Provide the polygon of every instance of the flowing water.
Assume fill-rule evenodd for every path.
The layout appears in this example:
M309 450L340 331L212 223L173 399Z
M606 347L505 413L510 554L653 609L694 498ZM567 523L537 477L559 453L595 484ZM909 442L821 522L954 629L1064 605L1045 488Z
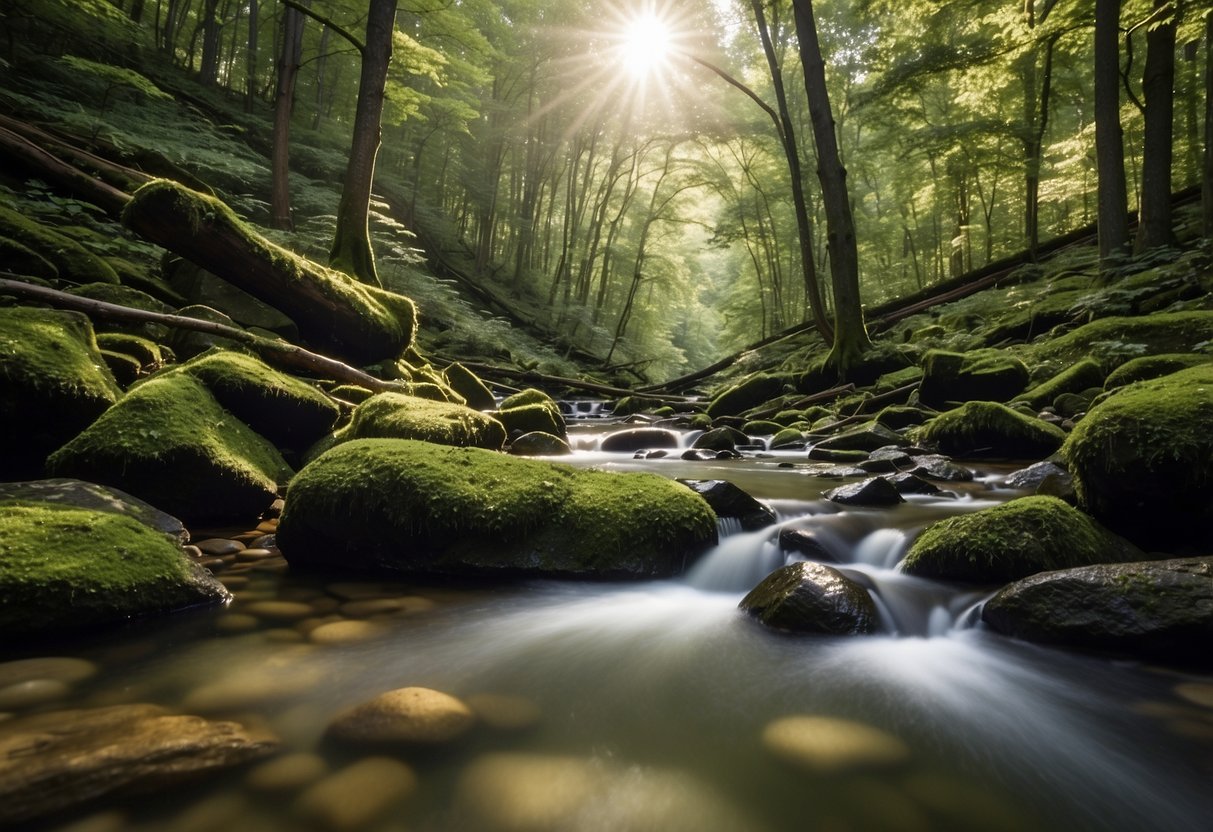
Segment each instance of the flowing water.
M360 755L325 744L322 731L336 712L391 688L423 685L522 715L510 731L480 727L467 742L441 753L401 754L417 772L417 790L369 820L337 825L350 830L836 830L1204 830L1213 819L1213 686L1208 679L1111 659L1037 647L999 637L980 626L978 607L987 593L902 575L896 567L916 532L935 519L991 505L1014 495L979 479L954 496L916 499L892 511L840 510L819 496L834 483L785 466L791 456L712 463L646 460L583 450L574 464L734 481L776 509L777 525L750 533L722 522L722 541L682 579L638 584L593 584L538 581L503 588L327 583L317 577L253 571L230 609L182 614L100 637L74 653L102 668L54 707L152 701L183 711L266 726L283 739L285 753L317 753L328 771L342 770ZM884 631L877 636L845 638L790 636L769 632L738 611L737 602L759 579L790 559L777 544L781 525L811 527L841 570L868 588L878 604ZM299 791L264 791L240 773L154 797L118 799L62 821L74 830L288 830L318 827ZM763 743L764 732L776 719L798 715L853 720L897 738L910 752L900 764L809 772L774 756ZM396 611L376 617L370 637L341 645L312 644L304 638L308 628L374 596L398 599ZM312 605L314 616L302 622L248 618L256 602L276 599Z

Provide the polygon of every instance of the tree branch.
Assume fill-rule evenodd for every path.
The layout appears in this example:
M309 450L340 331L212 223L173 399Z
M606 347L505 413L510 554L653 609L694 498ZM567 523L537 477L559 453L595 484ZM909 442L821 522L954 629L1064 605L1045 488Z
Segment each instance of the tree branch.
M340 25L306 7L296 0L279 0L282 4L310 18L329 28L354 46L360 54L365 54L365 46L363 42Z

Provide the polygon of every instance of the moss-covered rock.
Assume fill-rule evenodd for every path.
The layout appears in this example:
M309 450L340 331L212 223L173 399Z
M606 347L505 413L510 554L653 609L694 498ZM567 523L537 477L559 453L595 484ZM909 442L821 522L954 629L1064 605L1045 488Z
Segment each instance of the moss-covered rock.
M495 398L490 390L476 374L459 363L453 363L443 371L443 376L447 384L465 400L467 406L473 409L482 411L495 409L496 405Z
M166 341L176 356L183 360L197 356L211 349L218 348L234 351L243 351L247 348L238 341L208 332L179 328L171 330ZM238 329L240 328L231 318L215 309L199 305L192 305L179 309L175 314Z
M705 431L692 442L692 448L720 451L725 450L732 450L738 445L749 444L749 438L743 431L727 426L722 426Z
M340 441L375 438L413 439L445 445L485 448L493 450L500 450L506 442L506 432L501 422L491 416L461 405L391 392L378 394L366 400L355 409L350 424L337 435Z
M184 372L145 381L47 460L48 470L59 476L69 476L117 487L187 521L247 520L257 516L276 497L278 482L286 480L292 473L274 446L220 406L202 383Z
M1029 354L1032 361L1040 363L1051 360L1072 363L1089 356L1098 361L1105 370L1111 370L1131 358L1142 356L1192 352L1197 344L1213 340L1213 311L1160 313L1139 317L1110 317L1094 321L1061 336L1033 346Z
M98 346L102 349L127 355L138 361L141 369L146 372L151 372L161 367L165 361L164 355L159 345L150 339L127 333L107 332L97 334L96 339Z
M516 458L479 449L453 448L408 440L374 439L349 442L327 451L302 470L290 484L277 540L290 563L329 569L397 573L472 575L543 575L602 578L645 578L677 574L715 538L715 517L707 503L684 486L659 476L582 470L543 461Z
M1053 403L1058 396L1067 393L1077 394L1089 388L1100 387L1104 384L1104 374L1098 362L1091 359L1084 359L1040 384L1033 387L1016 398L1028 403L1032 407L1038 409Z
M779 396L788 380L784 375L760 373L748 377L717 395L708 406L707 414L714 419L724 416L732 416L739 415L769 400Z
M121 391L98 348L90 322L83 314L21 307L0 308L0 468L6 478L20 479L41 476L46 456L90 424L121 396Z
M567 427L558 405L552 398L542 391L533 388L529 388L505 398L498 407L497 417L505 426L510 436L536 431L546 432L563 438L567 436Z
M100 282L117 284L119 280L117 273L106 261L90 252L73 239L4 206L0 206L0 235L14 241L27 249L31 250L54 266L60 279L69 282L82 284Z
M868 634L877 631L879 618L875 605L867 591L835 569L819 563L798 562L783 567L770 574L741 600L739 607L768 627L789 632L834 635Z
M264 329L292 341L297 341L299 337L298 329L292 320L271 305L251 295L224 279L188 261L177 259L166 269L169 285L186 299L186 303L205 306L221 311L242 326Z
M111 373L122 388L126 388L141 376L141 366L137 359L124 353L119 353L103 349L100 350L102 357Z
M1180 353L1145 356L1127 361L1108 375L1104 383L1105 389L1110 391L1138 381L1143 381L1158 378L1190 367L1213 363L1213 355L1197 353Z
M1028 384L1029 373L1023 361L1000 350L982 349L963 353L948 352L939 350L928 352L923 360L923 376L919 390L920 401L933 407L940 407L949 404L976 400L1006 402L1023 391Z
M342 384L333 388L330 392L333 397L342 401L354 404L359 404L375 394L372 390L357 385L349 384Z
M1187 542L1208 547L1213 514L1213 363L1120 388L1090 410L1069 437L1061 451L1072 473L1080 505L1107 526L1142 544L1153 547Z
M890 445L905 445L909 444L905 438L877 421L871 421L820 441L813 447L824 450L859 450L868 452Z
M998 403L973 401L939 415L922 426L911 431L910 438L917 443L928 443L951 455L974 458L1041 458L1056 452L1066 437L1061 429L1036 418L1024 415Z
M0 262L4 263L5 270L14 274L26 277L31 277L46 281L52 281L58 278L58 269L46 258L29 247L0 234Z
M1123 562L1143 559L1142 552L1060 499L1049 496L1028 496L997 506L939 521L927 528L915 541L908 552L902 566L904 572L922 577L990 584L1007 582L1043 571L1100 563Z
M499 406L503 409L507 409L529 405L547 405L559 413L559 408L556 402L546 393L535 388L526 388L503 399Z
M535 431L518 436L510 443L509 453L519 456L562 456L572 453L570 446L564 439L551 434Z
M802 447L806 441L807 435L801 429L793 427L788 427L780 430L772 436L769 442L769 449L776 449L788 447Z
M226 601L231 596L207 571L192 561L172 538L128 516L40 502L0 501L0 597L0 630L9 639L87 630L135 617Z
M901 430L908 427L920 425L931 418L931 413L915 407L892 405L884 408L876 414L875 421L887 428L894 430Z

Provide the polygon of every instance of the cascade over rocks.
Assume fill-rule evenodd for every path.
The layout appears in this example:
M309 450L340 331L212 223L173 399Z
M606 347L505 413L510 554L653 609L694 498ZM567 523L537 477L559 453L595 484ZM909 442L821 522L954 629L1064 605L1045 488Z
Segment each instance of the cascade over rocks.
M350 441L327 451L304 468L290 484L276 539L291 565L364 572L482 576L541 575L589 578L649 578L680 574L716 537L715 516L706 502L686 487L657 475L614 473L579 469L472 448L453 448L410 440L372 439Z
M791 632L832 635L868 634L878 630L879 617L874 603L866 590L834 568L819 563L799 562L782 567L770 574L742 599L738 607L768 627Z
M828 491L825 495L830 501L845 505L873 507L882 507L895 505L905 502L896 486L884 477L876 476L857 483L850 483Z

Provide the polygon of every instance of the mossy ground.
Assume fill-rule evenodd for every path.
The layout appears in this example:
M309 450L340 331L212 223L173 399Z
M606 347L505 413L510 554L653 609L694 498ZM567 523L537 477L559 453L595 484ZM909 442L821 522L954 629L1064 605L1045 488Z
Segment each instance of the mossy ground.
M462 405L396 393L386 392L369 398L357 407L349 425L340 431L337 438L340 442L355 439L383 438L413 439L445 445L499 449L505 444L506 432L501 422L490 416Z
M1138 317L1110 317L1094 321L1059 337L1028 348L1024 358L1037 363L1053 360L1072 364L1088 356L1097 360L1104 369L1109 371L1132 358L1169 353L1192 352L1198 344L1213 340L1213 312L1205 311L1159 313Z
M1205 353L1181 353L1146 356L1129 360L1108 375L1104 386L1108 391L1139 381L1143 381L1161 377L1190 367L1213 363L1213 354Z
M1056 452L1066 437L1064 432L1057 427L994 402L973 401L939 415L909 434L913 442L935 445L944 453L967 457L987 457L1025 459L1040 459Z
M49 503L0 501L0 598L0 630L9 638L84 629L119 622L131 617L227 600L228 594L206 571L191 562L171 538L130 517Z
M1062 500L1049 496L1031 496L979 511L942 520L929 527L914 541L901 567L904 572L922 577L990 584L1012 581L1038 572L1100 563L1123 562L1144 559L1143 554L1126 541L1120 539Z
M54 266L59 279L69 282L81 284L100 282L116 284L120 281L118 275L106 261L90 252L71 238L4 206L0 206L0 234L31 250Z
M1091 359L1084 359L1023 393L1017 399L1025 402L1038 409L1052 404L1059 395L1066 393L1079 393L1090 388L1103 386L1104 374L1098 362Z
M300 472L290 486L279 530L279 543L291 563L372 571L454 574L541 574L592 577L651 577L681 572L686 560L715 538L715 516L705 501L685 487L657 475L586 471L541 461L515 458L479 449L452 448L409 440L371 439L348 442L325 453Z

